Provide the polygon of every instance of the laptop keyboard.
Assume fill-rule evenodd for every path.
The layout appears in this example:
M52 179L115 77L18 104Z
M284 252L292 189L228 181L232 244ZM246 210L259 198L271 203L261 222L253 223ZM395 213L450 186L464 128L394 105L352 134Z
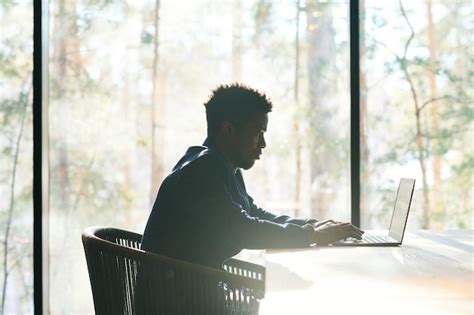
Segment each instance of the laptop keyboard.
M387 236L381 235L377 235L363 234L361 240L359 240L352 238L346 239L344 242L354 243L358 244L363 243L393 243L393 240Z
M383 243L392 242L387 236L377 235L362 235L362 242L371 243Z

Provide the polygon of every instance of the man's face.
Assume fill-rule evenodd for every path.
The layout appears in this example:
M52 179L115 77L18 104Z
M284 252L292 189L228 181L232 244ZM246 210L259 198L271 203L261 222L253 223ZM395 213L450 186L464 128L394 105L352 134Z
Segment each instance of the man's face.
M233 162L235 166L246 170L252 167L257 159L259 159L262 153L262 149L266 146L264 135L267 129L268 119L268 114L257 112L246 122L236 127L234 137L232 137L233 146Z

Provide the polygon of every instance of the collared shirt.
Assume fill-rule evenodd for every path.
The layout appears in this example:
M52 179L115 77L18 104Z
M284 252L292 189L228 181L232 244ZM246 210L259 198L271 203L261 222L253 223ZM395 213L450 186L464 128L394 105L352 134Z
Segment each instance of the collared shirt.
M159 254L213 267L220 268L224 260L236 255L243 249L287 248L306 247L311 244L306 230L302 226L310 221L308 220L275 215L256 206L253 200L247 193L241 171L233 172L222 154L208 138L202 146L191 146L163 182L159 190L142 237L142 249Z

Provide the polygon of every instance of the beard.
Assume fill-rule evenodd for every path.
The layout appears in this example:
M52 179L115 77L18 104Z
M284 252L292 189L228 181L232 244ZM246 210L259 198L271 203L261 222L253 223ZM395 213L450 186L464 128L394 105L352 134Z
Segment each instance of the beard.
M251 168L252 168L255 163L255 159L242 159L239 164L238 167L242 169L247 170Z

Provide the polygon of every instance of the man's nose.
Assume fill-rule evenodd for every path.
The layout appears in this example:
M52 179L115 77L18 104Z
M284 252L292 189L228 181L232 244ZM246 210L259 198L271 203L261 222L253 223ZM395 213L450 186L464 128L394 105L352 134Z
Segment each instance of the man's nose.
M259 145L260 148L262 149L266 147L266 142L264 137L263 134L260 138Z

